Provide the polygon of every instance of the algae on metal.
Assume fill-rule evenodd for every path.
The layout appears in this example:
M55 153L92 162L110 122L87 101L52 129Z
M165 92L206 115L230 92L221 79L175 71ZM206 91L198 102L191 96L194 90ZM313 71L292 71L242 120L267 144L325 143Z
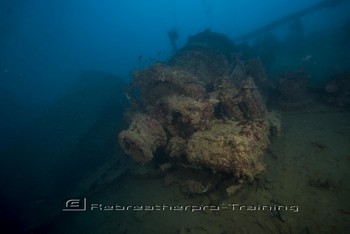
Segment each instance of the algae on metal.
M166 63L158 63L143 71L137 71L127 93L133 103L133 107L129 110L129 115L133 116L130 127L119 134L119 142L125 152L139 162L144 163L151 161L154 157L161 156L163 164L165 159L169 163L206 168L216 171L231 174L240 179L251 179L265 169L262 157L264 151L269 145L270 127L279 132L278 115L267 115L264 95L267 84L266 74L260 60L243 61L235 52L235 45L229 38L224 35L207 30L189 38L187 44L181 49Z

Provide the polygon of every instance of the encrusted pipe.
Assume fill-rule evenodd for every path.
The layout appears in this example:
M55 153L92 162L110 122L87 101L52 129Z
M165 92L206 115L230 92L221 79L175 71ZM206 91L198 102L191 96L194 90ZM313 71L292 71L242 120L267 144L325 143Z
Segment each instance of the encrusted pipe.
M123 149L126 154L130 156L136 161L140 163L145 163L152 160L154 156L154 152L160 147L165 145L167 140L166 134L160 123L156 120L147 115L143 114L138 114L134 116L131 126L126 130L122 131L119 135L119 143Z

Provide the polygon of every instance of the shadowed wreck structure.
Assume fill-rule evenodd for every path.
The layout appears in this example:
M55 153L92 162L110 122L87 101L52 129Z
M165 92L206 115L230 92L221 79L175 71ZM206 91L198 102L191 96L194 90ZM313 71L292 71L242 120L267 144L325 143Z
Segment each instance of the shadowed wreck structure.
M348 233L350 229L350 54L350 1L335 0L255 2L241 1L203 1L174 1L170 4L163 1L116 1L88 3L80 1L42 5L43 1L15 1L4 5L2 44L0 94L1 117L0 158L1 207L0 212L0 233L128 233L207 234L276 233L297 234L320 233ZM204 27L210 27L221 32L216 33Z
M267 112L263 95L267 84L266 74L262 65L259 60L242 61L235 53L234 43L224 35L206 30L189 38L187 44L174 55L166 64L158 63L143 71L135 72L128 94L133 104L129 114L131 121L130 127L119 134L119 143L125 152L140 163L146 163L155 158L161 158L161 162L170 166L175 163L183 165L205 168L234 175L240 181L251 180L265 169L262 156L269 145L269 133L278 133L280 128L278 114Z

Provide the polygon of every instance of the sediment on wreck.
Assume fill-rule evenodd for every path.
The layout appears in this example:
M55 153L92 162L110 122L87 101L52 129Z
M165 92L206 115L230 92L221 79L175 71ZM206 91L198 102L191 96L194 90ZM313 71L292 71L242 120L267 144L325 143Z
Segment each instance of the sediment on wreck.
M229 38L224 35L207 30L190 37L186 45L181 49L166 63L158 63L143 71L136 72L130 86L128 95L133 103L133 108L129 111L134 115L130 127L119 134L119 142L125 153L139 162L144 163L151 161L159 148L163 154L161 158L168 158L169 163L178 163L205 168L230 174L240 179L251 178L265 170L262 156L269 143L269 136L271 127L276 131L276 118L273 123L268 118L263 95L267 80L265 71L259 59L243 61L235 54L235 45Z
M166 144L166 134L161 126L157 120L151 118L150 116L142 114L138 114L134 116L131 126L130 124L129 130L123 131L119 134L119 143L125 152L126 153L133 157L134 160L140 163L144 163L152 160L154 152L156 151L156 149Z

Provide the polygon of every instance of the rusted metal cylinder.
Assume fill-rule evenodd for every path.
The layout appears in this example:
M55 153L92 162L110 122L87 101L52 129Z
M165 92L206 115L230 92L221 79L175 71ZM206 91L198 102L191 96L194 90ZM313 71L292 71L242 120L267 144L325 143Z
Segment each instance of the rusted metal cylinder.
M164 146L167 139L166 134L159 122L147 115L143 114L138 114L134 116L132 123L127 130L122 131L119 135L119 143L126 154L132 157L136 161L140 163L145 163L153 159L154 153L160 146Z

